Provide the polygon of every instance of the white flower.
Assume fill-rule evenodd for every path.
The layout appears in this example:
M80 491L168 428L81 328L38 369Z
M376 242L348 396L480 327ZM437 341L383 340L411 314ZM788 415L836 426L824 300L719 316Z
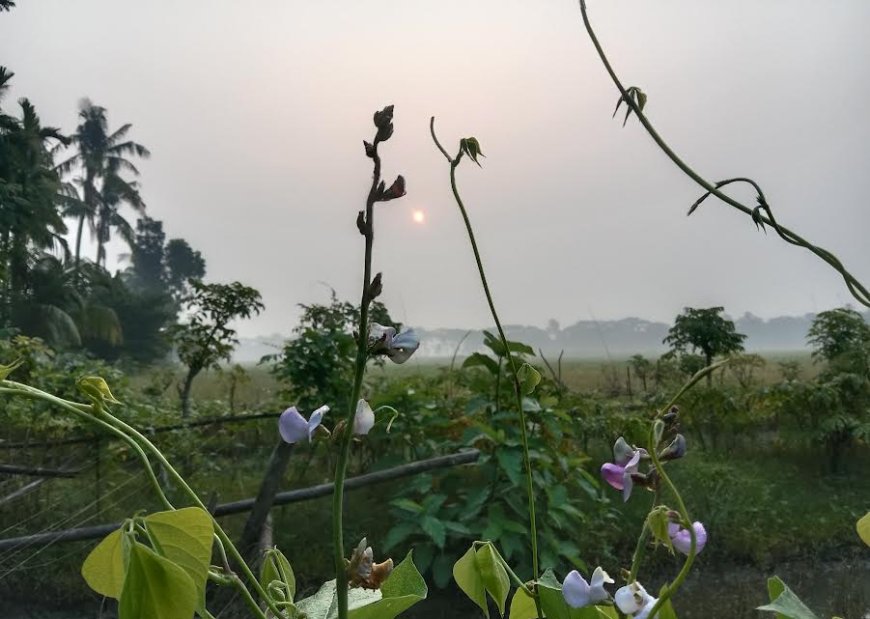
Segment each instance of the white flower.
M283 440L288 443L296 443L306 438L311 441L313 433L320 424L325 413L329 411L329 406L322 406L314 411L308 420L303 417L294 406L285 410L281 415L279 419L279 432Z
M386 355L393 362L400 364L408 360L419 347L420 342L412 328L397 334L395 327L386 327L376 323L371 323L369 330L369 353Z
M628 585L624 586L617 590L614 596L614 601L621 612L627 615L631 615L635 619L647 619L649 613L657 602L657 598L649 595L640 583L636 581Z
M354 418L353 430L354 434L361 435L366 435L371 430L375 423L375 416L373 411L368 403L363 398L358 401Z
M593 573L590 584L586 581L578 571L574 570L567 575L562 586L562 594L567 604L573 608L578 608L604 601L609 598L609 594L604 588L604 584L614 582L601 567L597 567Z

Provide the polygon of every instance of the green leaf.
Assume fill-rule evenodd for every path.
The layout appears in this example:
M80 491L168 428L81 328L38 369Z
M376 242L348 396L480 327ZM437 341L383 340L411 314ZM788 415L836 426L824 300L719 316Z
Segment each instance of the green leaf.
M489 615L486 597L486 589L481 575L478 566L474 547L473 546L454 564L453 571L453 577L460 589L476 604L481 608L485 616L489 619Z
M205 587L212 551L214 531L212 518L208 513L196 506L172 511L157 512L144 518L145 525L157 552L185 571L193 582L197 589L200 603L204 604Z
M859 536L866 545L870 546L870 511L857 521L856 528Z
M507 572L497 556L496 551L491 543L487 543L478 549L476 553L476 559L479 572L485 588L496 604L502 617L504 616L505 606L510 589L510 583Z
M446 529L444 523L435 517L428 515L424 515L421 521L420 526L430 537L439 549L443 549L446 539Z
M285 601L294 601L296 590L296 582L295 575L289 561L283 553L275 547L267 551L262 563L260 575L260 581L264 589L268 590L270 584L277 581L284 590L287 597Z
M390 529L385 538L384 537L383 547L385 551L389 551L406 540L412 535L419 531L419 525L415 522L403 522Z
M23 360L19 359L8 365L4 365L0 364L0 380L5 380L12 372L23 364Z
M801 601L785 584L782 580L775 576L768 579L768 589L771 600L771 603L757 608L759 610L773 612L777 613L777 619L818 619L818 617L807 607Z
M668 516L669 508L663 505L659 505L648 514L646 523L649 528L655 540L661 543L665 546L673 553L673 548L671 539L669 534L668 527L670 520Z
M102 595L110 598L119 599L121 595L125 576L124 545L123 527L107 535L91 552L84 561L81 572L87 583L93 590Z
M534 391L536 387L540 382L542 377L540 373L528 363L524 363L517 372L517 378L520 384L520 388L523 395L531 395Z
M103 378L95 376L85 376L76 381L77 388L85 395L94 402L120 404L120 402L114 398L106 382Z
M122 593L119 602L119 619L190 619L198 605L199 595L196 585L185 570L138 542L134 542L130 548L129 561Z
M497 362L490 357L481 353L473 353L464 360L462 364L462 368L467 368L480 366L484 367L493 375L497 375L499 367Z
M523 479L522 472L522 453L517 450L499 449L496 453L496 458L500 467L504 472L515 487L521 487Z
M410 499L406 498L400 498L393 500L390 504L395 507L414 513L421 513L425 510L420 504Z
M410 551L405 559L395 567L389 577L383 584L380 591L374 591L354 588L349 591L349 619L393 619L416 603L426 598L429 590L413 562ZM315 595L300 601L297 605L298 612L307 614L308 619L335 619L337 615L337 605L334 579L324 584Z
M522 589L517 589L514 594L511 601L510 608L509 619L538 619L538 615L534 599L530 596Z

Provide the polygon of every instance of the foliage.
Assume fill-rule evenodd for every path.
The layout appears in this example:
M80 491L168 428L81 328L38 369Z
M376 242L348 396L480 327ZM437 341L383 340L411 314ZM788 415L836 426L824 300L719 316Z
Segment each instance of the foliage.
M304 410L312 410L325 402L341 411L349 406L347 385L352 381L357 349L354 333L355 322L359 315L359 309L350 302L340 301L333 290L329 305L300 305L303 311L299 324L294 329L295 337L285 342L281 353L263 359L271 363L270 371L284 386L282 393ZM384 304L374 301L370 309L372 321L379 324L402 326L392 321ZM382 366L383 359L374 361Z
M742 343L747 336L737 333L733 322L721 316L724 307L698 308L685 307L681 314L677 316L674 323L663 342L669 345L674 353L699 352L703 355L703 366L710 366L715 357L743 351ZM708 385L711 378L708 374Z
M845 370L859 373L870 374L870 327L861 314L850 308L838 308L833 310L822 312L814 319L807 336L807 340L814 349L813 356L816 360L829 362L832 371Z
M182 405L182 416L187 417L190 412L190 388L195 377L204 369L215 368L220 360L228 360L237 340L236 331L228 326L230 321L258 314L264 308L258 291L239 282L227 284L208 284L195 280L191 282L192 294L185 301L185 311L190 315L186 323L175 325L169 331L180 361L187 367L187 373L181 393Z

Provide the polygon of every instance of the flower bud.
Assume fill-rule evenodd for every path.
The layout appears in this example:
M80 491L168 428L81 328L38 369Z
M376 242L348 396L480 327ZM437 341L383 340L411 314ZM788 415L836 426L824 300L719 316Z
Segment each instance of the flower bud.
M687 446L685 437L681 434L677 434L670 444L665 449L660 452L659 457L661 461L673 460L681 458L686 454Z

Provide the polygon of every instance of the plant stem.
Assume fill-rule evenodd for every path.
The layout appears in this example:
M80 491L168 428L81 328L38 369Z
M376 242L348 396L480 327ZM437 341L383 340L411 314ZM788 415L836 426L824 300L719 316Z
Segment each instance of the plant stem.
M334 566L336 574L336 591L338 614L338 619L348 619L348 582L346 574L343 537L343 499L347 465L353 434L353 424L357 403L360 398L365 370L368 358L368 314L371 301L372 258L374 235L373 215L377 188L380 178L381 160L377 151L379 141L376 136L372 147L373 170L372 184L366 203L364 229L365 246L363 283L361 297L357 349L353 387L336 467L332 509Z
M585 0L579 0L581 13L586 30L606 70L619 91L622 99L636 116L656 144L673 163L690 178L707 191L729 205L752 217L754 210L720 191L720 185L711 183L702 177L676 154L658 133L626 90L611 66L592 28L588 18ZM768 217L759 213L760 220L774 228L786 242L805 248L826 262L840 274L853 297L864 306L870 307L870 291L850 273L835 255L825 249L812 244L794 232L778 224L772 216Z
M535 500L531 465L530 460L526 421L522 398L522 392L515 362L493 300L470 220L458 190L455 172L462 156L462 150L452 160L438 140L434 130L434 116L430 122L430 131L436 145L450 163L450 179L452 192L464 222L488 305L508 361L513 379L517 408L519 416L524 465L526 476L526 488L528 501L532 558L533 577L536 581L540 575L539 568ZM539 596L534 596L536 608L539 617L543 617Z
M40 399L65 409L113 434L132 448L142 462L151 483L159 499L166 509L173 510L175 509L163 491L147 455L137 442L111 425L93 416L91 405L78 404L60 398L24 384L11 381L4 381L0 384L12 384L14 388L0 388L0 393L8 393L36 399Z
M696 555L696 537L692 523L684 502L679 492L667 473L658 456L658 446L654 441L653 425L651 425L648 442L649 448L649 454L660 478L672 493L677 503L677 508L690 536L690 548L683 566L675 579L664 588L658 600L649 613L649 619L655 619L656 614L681 586L690 571Z
M133 448L142 460L153 484L167 509L175 509L163 493L143 448L151 452L177 484L185 492L195 505L207 513L208 509L155 445L137 430L98 407L68 401L23 384L4 380L1 384L14 386L11 390L3 389L2 392L14 391L21 395L50 402L92 422L118 436ZM232 555L253 587L276 617L281 615L229 538L214 518L212 518L215 534L224 547L228 547ZM251 597L251 602L258 612L258 617L266 619L265 615ZM251 594L239 579L239 583L249 599ZM99 415L104 419L92 416Z

